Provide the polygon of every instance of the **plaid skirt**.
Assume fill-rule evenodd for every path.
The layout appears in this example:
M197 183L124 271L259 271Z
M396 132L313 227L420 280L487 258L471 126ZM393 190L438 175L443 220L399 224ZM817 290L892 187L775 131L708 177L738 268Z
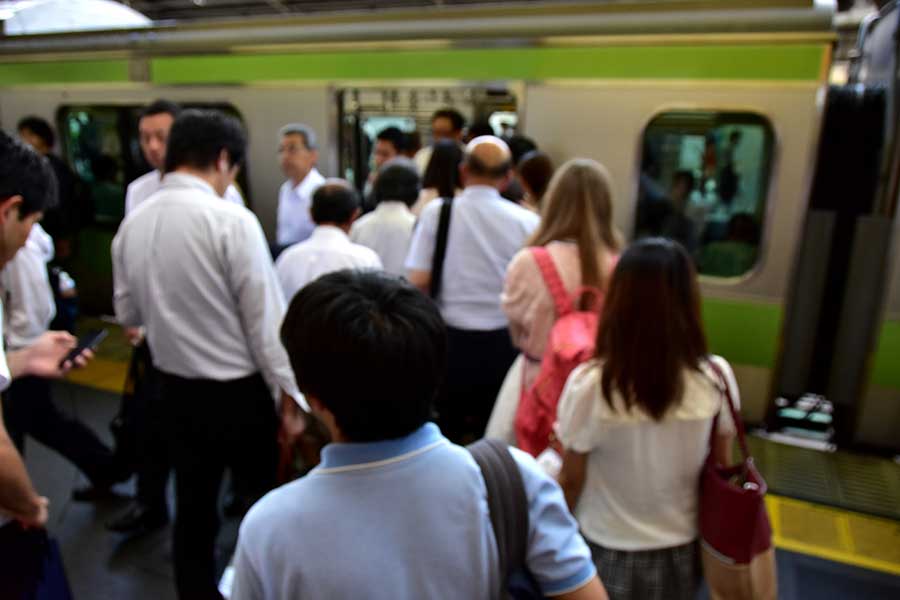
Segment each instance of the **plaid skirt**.
M669 548L645 551L627 551L608 549L587 540L600 578L611 600L694 600L701 580L701 569L697 542Z

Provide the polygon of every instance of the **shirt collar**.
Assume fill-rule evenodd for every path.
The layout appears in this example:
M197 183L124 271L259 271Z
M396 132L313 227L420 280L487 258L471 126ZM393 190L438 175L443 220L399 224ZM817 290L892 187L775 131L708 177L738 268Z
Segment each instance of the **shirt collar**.
M468 196L472 196L476 195L481 196L489 196L493 198L502 199L501 195L497 189L493 187L485 185L469 185L464 190L463 195Z
M207 182L191 174L180 172L172 172L164 175L162 182L162 188L170 189L173 188L190 188L205 191L218 197L218 195L212 186Z
M316 167L312 167L305 177L292 190L299 195L303 193L310 193L325 179L318 171Z
M434 423L426 423L409 435L395 439L362 443L331 443L322 448L320 465L316 468L316 472L332 472L375 467L388 462L393 462L409 458L436 446L449 443Z
M387 213L390 212L408 212L408 206L404 202L398 201L381 201L376 205L375 212Z
M349 242L349 236L341 229L333 225L329 225L317 225L311 234L310 239L314 239L326 242Z

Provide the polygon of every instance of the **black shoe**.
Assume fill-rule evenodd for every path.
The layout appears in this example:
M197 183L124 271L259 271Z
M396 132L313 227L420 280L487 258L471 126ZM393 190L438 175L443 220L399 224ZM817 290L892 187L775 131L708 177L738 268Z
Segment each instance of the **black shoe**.
M89 484L83 487L77 488L72 492L72 499L77 502L95 502L111 500L122 497L113 490L110 485L101 485Z
M151 531L163 527L168 524L169 520L168 511L165 509L157 509L149 507L136 501L127 511L106 524L106 528L110 531L120 533L142 533Z

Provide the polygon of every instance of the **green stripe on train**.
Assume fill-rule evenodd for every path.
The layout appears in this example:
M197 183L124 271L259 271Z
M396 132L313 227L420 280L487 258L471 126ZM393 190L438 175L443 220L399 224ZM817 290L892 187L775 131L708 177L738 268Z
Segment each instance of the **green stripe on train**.
M216 55L155 58L151 60L151 81L161 84L213 83L234 83L262 81L358 79L517 79L538 80L552 78L780 80L815 81L820 76L824 47L820 44L773 45L735 45L704 45L595 47L408 50L361 51L244 55Z
M775 366L783 312L781 305L733 301L710 298L704 298L702 308L703 320L711 352L722 356L732 363L771 368Z
M873 383L887 387L900 389L900 321L884 321L873 361L871 379Z
M0 85L23 84L63 83L94 83L125 82L129 80L129 62L125 60L87 60L85 61L32 62L0 63Z

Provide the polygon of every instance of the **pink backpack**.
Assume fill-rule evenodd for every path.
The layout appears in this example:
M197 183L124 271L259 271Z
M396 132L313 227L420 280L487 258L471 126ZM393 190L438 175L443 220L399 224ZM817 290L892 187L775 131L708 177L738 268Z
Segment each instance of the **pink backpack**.
M594 355L599 318L604 295L594 287L579 287L571 297L567 292L563 282L547 249L533 246L530 250L542 274L545 283L553 298L557 318L550 332L539 372L531 386L526 389L524 385L515 420L515 431L519 448L536 456L552 445L556 446L553 431L559 399L569 375L578 365L591 359ZM578 300L585 293L591 293L595 299L594 310L576 310Z

